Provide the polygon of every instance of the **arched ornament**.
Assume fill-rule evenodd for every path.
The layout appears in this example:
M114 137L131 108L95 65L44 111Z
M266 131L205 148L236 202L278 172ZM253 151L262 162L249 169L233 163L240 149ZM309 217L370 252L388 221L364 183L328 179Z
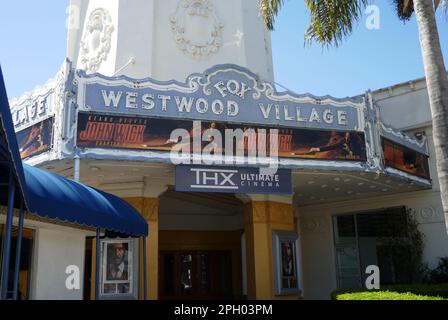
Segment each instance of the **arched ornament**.
M181 0L178 4L176 12L170 18L171 26L176 44L179 49L186 54L196 59L202 59L218 52L222 44L222 30L225 26L218 19L213 3L209 0Z

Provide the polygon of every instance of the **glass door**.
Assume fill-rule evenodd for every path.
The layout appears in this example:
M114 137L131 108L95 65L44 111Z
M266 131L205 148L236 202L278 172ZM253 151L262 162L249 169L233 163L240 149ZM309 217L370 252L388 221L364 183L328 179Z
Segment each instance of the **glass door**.
M337 273L338 287L340 289L361 287L361 279L360 260L358 246L356 224L356 219L355 215L334 216L333 221L335 240L336 269Z
M230 252L224 251L161 251L159 259L159 293L160 299L220 299L232 297L232 273L231 256Z
M412 283L417 278L418 266L410 253L414 248L411 241L411 236L407 234L408 227L413 225L405 207L395 207L379 211L342 215L333 217L335 256L338 285L339 289L362 287L368 275L364 272L368 266L373 265L378 266L381 271L381 284Z

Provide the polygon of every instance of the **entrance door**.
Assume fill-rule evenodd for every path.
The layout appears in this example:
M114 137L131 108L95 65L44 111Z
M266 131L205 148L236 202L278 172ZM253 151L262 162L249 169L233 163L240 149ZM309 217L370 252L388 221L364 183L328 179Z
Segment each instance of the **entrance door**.
M336 261L336 265L338 284L338 289L356 288L361 286L361 276L359 252L358 247L356 217L353 215L343 215L339 216L333 217L334 225L334 233Z
M161 251L159 258L159 295L160 299L228 299L232 297L232 280L231 253L227 251Z

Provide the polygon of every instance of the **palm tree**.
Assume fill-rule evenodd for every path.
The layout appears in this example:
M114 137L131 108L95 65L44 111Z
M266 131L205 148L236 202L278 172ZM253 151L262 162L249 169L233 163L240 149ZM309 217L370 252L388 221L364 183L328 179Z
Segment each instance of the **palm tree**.
M433 136L435 147L436 162L441 195L446 224L448 228L448 79L441 48L435 17L435 12L441 2L448 13L448 0L394 0L398 18L404 21L409 20L414 12L416 15L427 85L433 122ZM310 13L310 24L305 33L306 42L316 41L324 46L338 46L344 38L351 34L354 26L371 0L305 0L306 6ZM261 16L268 29L273 30L276 17L284 4L284 0L260 0L259 7Z

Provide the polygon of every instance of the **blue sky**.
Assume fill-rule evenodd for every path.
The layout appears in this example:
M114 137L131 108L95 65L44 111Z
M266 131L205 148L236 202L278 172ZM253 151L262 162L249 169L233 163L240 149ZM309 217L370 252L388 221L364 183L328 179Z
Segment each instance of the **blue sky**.
M272 35L273 45L273 56L276 82L298 93L309 92L316 95L324 95L328 94L338 97L352 96L362 93L368 89L376 89L424 76L415 17L405 25L396 18L390 0L378 0L373 2L380 7L380 30L368 30L363 19L352 35L338 48L322 49L318 44L305 48L303 35L308 21L308 17L303 1L289 0L278 18L275 31ZM56 73L64 59L66 48L66 10L69 0L17 0L0 3L0 61L5 75L8 92L10 97L18 96L22 93L44 83ZM438 13L438 24L445 60L448 60L448 18Z

